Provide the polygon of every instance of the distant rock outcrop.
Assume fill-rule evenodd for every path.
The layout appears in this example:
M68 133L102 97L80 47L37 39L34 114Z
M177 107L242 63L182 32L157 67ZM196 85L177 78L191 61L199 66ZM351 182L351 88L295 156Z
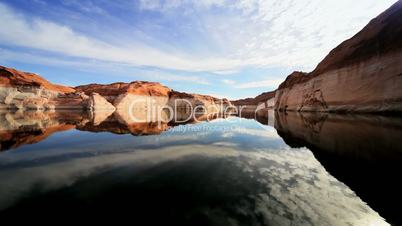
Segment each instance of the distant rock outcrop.
M245 117L243 116L250 117L252 114L254 118L258 115L263 115L265 116L268 112L269 111L274 109L275 103L275 91L270 91L272 92L266 92L259 95L254 98L249 98L231 101L231 102L237 109L237 114L240 116Z
M290 111L316 111L337 112L341 111L352 112L389 112L402 111L402 11L402 1L398 1L389 9L370 22L365 28L350 39L344 42L330 52L328 56L310 73L294 72L280 85L276 93L276 109Z
M275 97L275 91L270 91L272 92L266 92L259 95L254 98L248 98L244 99L236 100L231 101L232 104L236 106L247 105L257 105L261 103L266 102L270 99L274 97Z

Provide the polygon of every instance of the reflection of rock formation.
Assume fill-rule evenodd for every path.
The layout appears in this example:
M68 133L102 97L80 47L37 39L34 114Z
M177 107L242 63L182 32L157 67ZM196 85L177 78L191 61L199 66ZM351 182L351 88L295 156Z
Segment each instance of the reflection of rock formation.
M82 115L77 112L60 112L35 112L29 111L27 112L0 112L0 150L2 151L16 148L22 145L29 144L33 144L44 140L52 134L56 132L74 129L76 124L82 122L83 118Z
M398 222L399 214L396 210L402 200L400 193L401 186L397 180L402 169L402 118L365 115L337 115L333 114L293 113L288 112L287 114L277 114L275 128L288 145L295 147L308 147L329 172L343 182L350 186L361 197L388 219Z
M125 121L125 118L123 118L116 112L110 116L99 124L88 123L84 125L78 126L77 127L78 130L96 132L109 132L117 134L122 134L143 135L152 135L159 134L164 131L168 130L171 127L165 122L138 122L134 123L129 121Z
M25 144L32 144L42 141L55 132L73 129L95 132L109 132L117 134L148 135L154 135L159 134L176 125L212 120L219 118L225 117L224 115L214 114L202 115L189 119L190 113L179 109L173 113L164 111L157 114L162 115L166 120L159 121L155 120L146 120L146 118L142 121L133 120L133 117L147 117L147 109L137 109L132 115L128 115L125 111L116 111L114 112L105 110L99 111L19 111L15 112L7 111L0 112L0 151L16 148ZM107 104L106 107L111 107Z
M276 114L276 128L281 135L299 139L328 151L332 153L354 155L370 160L386 158L394 158L401 155L400 143L402 139L402 119L395 117L388 117L365 115L338 115L332 114L296 113L280 114Z

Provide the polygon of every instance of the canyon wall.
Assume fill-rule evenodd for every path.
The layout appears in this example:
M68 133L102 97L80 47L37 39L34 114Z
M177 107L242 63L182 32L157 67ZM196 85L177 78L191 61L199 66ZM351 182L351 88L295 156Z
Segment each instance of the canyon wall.
M398 112L402 110L402 1L398 1L392 7L370 22L365 28L350 39L341 44L333 50L329 54L317 67L312 73L294 72L281 84L276 92L276 100L275 109L282 111L313 111L336 112Z

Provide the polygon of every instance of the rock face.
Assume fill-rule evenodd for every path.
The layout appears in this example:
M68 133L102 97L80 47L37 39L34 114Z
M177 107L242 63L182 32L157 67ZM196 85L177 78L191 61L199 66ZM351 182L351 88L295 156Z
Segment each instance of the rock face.
M389 9L373 20L360 32L334 49L329 54L317 67L312 73L293 72L279 87L276 93L276 109L290 111L312 111L337 112L341 111L352 112L389 112L402 111L402 1L398 1Z
M37 74L23 72L13 69L0 66L0 109L10 109L33 110L44 110L65 109L81 109L85 108L86 101L89 97L76 92L73 88L70 87L52 84Z

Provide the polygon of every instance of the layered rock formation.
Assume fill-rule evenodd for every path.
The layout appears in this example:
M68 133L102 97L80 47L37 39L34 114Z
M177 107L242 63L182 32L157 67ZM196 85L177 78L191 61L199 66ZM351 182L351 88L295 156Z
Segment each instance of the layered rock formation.
M79 110L91 113L90 119L94 125L99 125L103 121L113 114L126 124L137 123L162 122L167 123L173 120L178 121L182 119L189 121L211 115L223 113L231 103L227 100L223 100L209 96L204 95L181 93L164 86L159 83L151 82L137 81L129 83L116 83L104 85L96 84L92 84L80 86L74 88L52 84L38 75L0 66L0 109L27 111L28 110L44 111L65 110Z
M341 44L333 50L329 54L317 67L312 73L293 72L279 87L276 93L276 109L291 111L316 111L337 112L341 111L354 112L387 112L402 111L402 1L398 1L392 7L370 22L365 28L350 39Z

